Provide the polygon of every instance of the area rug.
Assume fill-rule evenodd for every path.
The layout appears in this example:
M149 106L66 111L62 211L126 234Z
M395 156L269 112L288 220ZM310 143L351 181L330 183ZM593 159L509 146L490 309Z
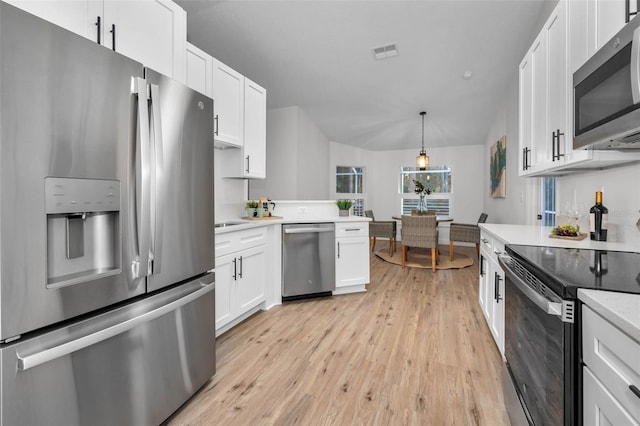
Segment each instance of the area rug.
M464 254L458 252L454 250L454 257L453 261L449 261L449 248L442 246L439 249L439 255L436 269L458 269L468 267L474 265L474 259ZM407 253L407 257L406 266L417 268L431 268L431 249L410 248ZM390 257L388 249L379 249L375 251L375 255L386 262L401 265L401 246L399 241L397 246L398 250L394 253L393 257Z

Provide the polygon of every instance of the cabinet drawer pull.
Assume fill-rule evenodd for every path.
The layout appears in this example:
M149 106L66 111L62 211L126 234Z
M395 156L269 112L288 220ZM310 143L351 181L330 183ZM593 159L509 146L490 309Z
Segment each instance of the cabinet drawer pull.
M348 232L355 231L359 231L362 229L358 228L347 228L344 230Z
M629 388L634 395L639 398L640 398L640 389L634 385L629 385Z
M243 258L241 255L239 258L239 262L240 266L239 267L239 271L238 275L241 279L243 275Z

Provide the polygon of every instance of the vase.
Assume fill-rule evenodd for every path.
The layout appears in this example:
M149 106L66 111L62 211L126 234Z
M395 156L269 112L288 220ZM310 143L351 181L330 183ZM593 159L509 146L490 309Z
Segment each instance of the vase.
M349 210L339 210L339 216L349 216Z
M427 212L427 207L424 194L420 194L419 196L419 200L417 208L417 214L426 214Z
M256 213L256 208L251 208L247 207L246 210L248 219L249 218L253 218Z
M262 218L264 216L264 212L265 212L264 208L260 207L259 206L256 210L257 214L257 217Z

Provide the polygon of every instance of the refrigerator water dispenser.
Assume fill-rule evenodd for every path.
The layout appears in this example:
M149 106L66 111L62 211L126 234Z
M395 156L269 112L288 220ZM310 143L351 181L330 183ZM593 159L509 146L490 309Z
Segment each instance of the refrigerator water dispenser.
M47 177L45 183L47 230L47 288L56 288L81 283L116 274L121 273L120 236L120 182L113 180L60 178Z

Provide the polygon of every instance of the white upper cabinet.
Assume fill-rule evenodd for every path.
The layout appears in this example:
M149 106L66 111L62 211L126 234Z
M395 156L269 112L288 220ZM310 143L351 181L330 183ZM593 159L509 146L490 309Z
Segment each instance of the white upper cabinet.
M102 44L142 63L149 68L185 83L186 25L186 12L176 4L167 0L123 1L104 0L104 40Z
M213 57L213 85L212 89L215 106L214 139L218 146L242 147L244 143L244 91L245 87L244 80L244 76Z
M519 103L520 165L519 176L543 176L560 175L592 168L608 167L640 159L640 155L636 153L613 151L573 150L573 72L587 60L598 48L612 37L625 23L625 2L621 0L596 0L578 1L560 0L521 63L519 70ZM629 10L635 11L633 4Z
M119 1L113 0L51 0L47 1L9 0L10 3L24 10L121 53L161 73L180 81L185 81L186 21L186 12L172 1L164 0Z
M186 84L191 88L198 91L206 96L213 97L212 89L213 69L213 59L210 55L191 44L187 42L186 59L186 65L187 69L186 74Z
M102 16L103 6L103 0L36 0L32 1L26 0L6 0L6 2L30 13L82 36L96 41L99 30L97 17Z
M266 90L251 80L245 78L244 126L244 157L247 163L243 173L244 177L253 178L266 178Z

